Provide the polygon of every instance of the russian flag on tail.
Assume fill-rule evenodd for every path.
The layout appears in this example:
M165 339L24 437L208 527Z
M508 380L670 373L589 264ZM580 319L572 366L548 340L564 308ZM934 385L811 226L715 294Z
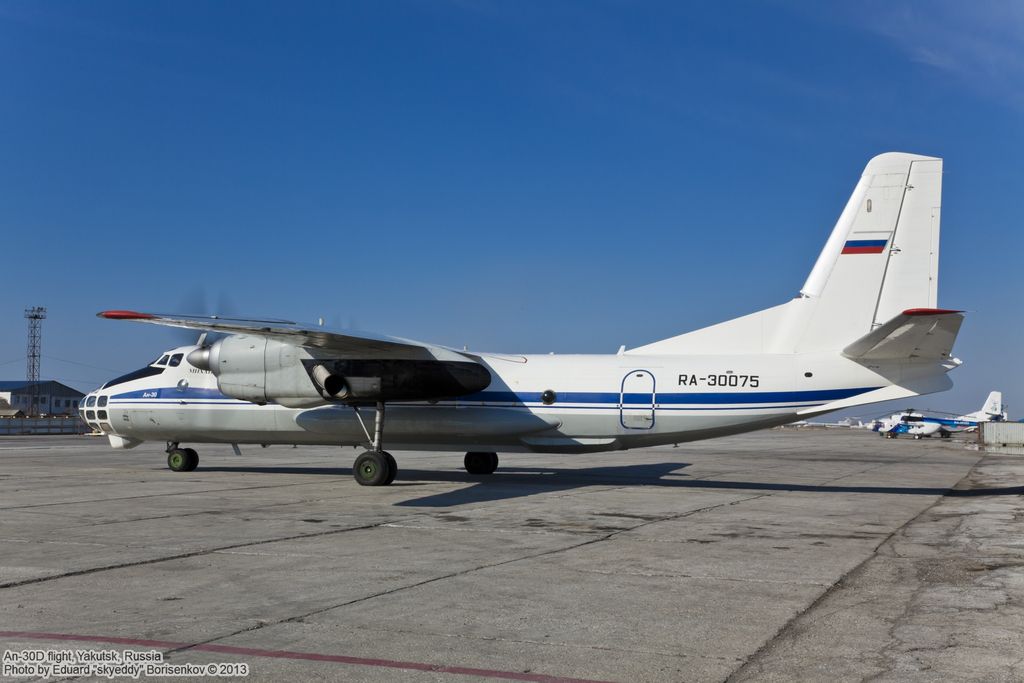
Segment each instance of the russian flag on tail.
M879 240L850 240L845 243L841 253L844 254L877 254L883 252L888 240L883 239Z

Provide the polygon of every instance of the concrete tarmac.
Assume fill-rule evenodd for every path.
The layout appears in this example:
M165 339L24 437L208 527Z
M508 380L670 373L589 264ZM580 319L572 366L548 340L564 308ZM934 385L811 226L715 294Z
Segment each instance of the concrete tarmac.
M503 454L500 471L490 477L465 474L459 454L395 452L401 472L392 487L361 488L349 476L356 450L321 447L244 447L240 458L223 446L200 446L200 469L188 474L168 471L160 443L118 452L96 437L13 437L0 439L0 650L159 650L174 664L245 663L248 680L522 681L945 680L1022 681L1024 671L1024 457L978 453L957 441L884 439L865 431L783 429L658 449L575 456Z

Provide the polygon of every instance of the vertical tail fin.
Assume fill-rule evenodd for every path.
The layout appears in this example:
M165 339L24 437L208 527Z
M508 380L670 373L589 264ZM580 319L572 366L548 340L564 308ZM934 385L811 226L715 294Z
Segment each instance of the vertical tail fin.
M936 309L937 298L942 159L906 153L889 152L870 159L797 298L783 305L631 350L630 353L672 353L791 352L838 351L908 309Z
M988 396L982 410L983 413L992 416L1001 416L1003 412L1002 395L1000 391L992 391Z
M803 350L822 350L843 345L865 334L908 309L937 307L939 227L940 223L942 159L902 153L887 153L875 157L869 162L801 292L801 296L817 302L797 346Z
M988 421L1005 419L1004 408L1002 402L1002 395L1000 391L992 391L989 394L982 408L978 411L968 416L971 419L978 421Z

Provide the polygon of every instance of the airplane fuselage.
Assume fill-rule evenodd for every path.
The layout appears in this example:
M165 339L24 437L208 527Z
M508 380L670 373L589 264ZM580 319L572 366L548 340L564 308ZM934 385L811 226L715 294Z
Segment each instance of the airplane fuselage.
M889 384L898 368L888 367L885 379L873 370L835 354L722 355L708 356L642 356L627 354L610 355L476 355L492 375L492 383L482 392L447 400L387 403L387 446L395 450L408 449L581 452L624 449L702 439L783 424L802 418L797 414ZM112 444L129 447L143 441L210 443L366 445L373 428L373 410L333 402L310 408L289 408L273 403L261 405L223 395L213 374L190 365L183 357L196 347L182 347L163 356L180 358L176 367L152 365L140 372L148 376L109 383L83 401L83 416L88 423L112 436Z

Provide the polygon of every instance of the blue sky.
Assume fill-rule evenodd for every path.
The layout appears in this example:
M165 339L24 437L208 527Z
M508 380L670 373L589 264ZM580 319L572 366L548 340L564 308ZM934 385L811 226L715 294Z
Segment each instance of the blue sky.
M24 377L25 305L47 305L42 374L84 389L144 363L182 338L169 331L95 319L94 312L107 308L270 315L313 320L482 350L529 352L612 352L783 302L798 291L867 159L881 151L902 150L945 157L940 305L970 310L955 352L966 361L951 392L918 400L914 405L952 411L975 409L994 387L1024 416L1024 376L1020 364L1024 178L1024 5L998 2L730 3L522 2L491 1L359 3L6 2L0 4L0 204L5 294L0 301L0 378Z

